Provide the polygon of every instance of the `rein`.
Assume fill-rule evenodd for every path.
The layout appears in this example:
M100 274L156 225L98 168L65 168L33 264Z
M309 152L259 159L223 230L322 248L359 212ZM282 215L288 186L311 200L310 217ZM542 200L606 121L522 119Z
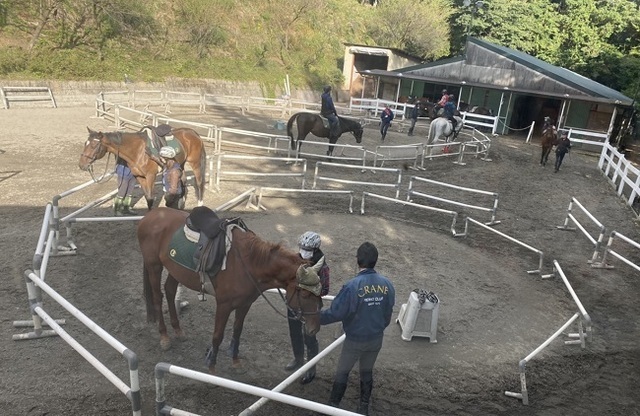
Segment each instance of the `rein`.
M111 157L111 153L107 152L108 154L104 172L100 177L96 178L94 174L93 168L93 164L97 159L96 155L90 158L87 156L82 156L89 158L90 162L88 166L88 170L94 183L99 183L106 182L104 180L108 170L109 162ZM91 139L94 140L98 140L99 143L94 154L98 154L100 149L103 145L101 141L97 139ZM111 177L106 180L108 181Z
M278 288L278 292L281 298L284 302L288 312L296 318L290 318L290 316L284 314L278 310L270 300L265 296L264 291L261 291L256 278L251 273L239 252L238 248L232 244L231 245L244 267L245 273L250 279L256 289L269 306L271 306L277 314L287 319L297 320L305 324L304 315L316 314L320 312L308 313L302 312L301 310L295 311L289 304L290 299L287 299L283 294L281 288ZM295 291L299 298L300 294L299 291L303 290L297 285ZM293 298L293 294L291 298Z

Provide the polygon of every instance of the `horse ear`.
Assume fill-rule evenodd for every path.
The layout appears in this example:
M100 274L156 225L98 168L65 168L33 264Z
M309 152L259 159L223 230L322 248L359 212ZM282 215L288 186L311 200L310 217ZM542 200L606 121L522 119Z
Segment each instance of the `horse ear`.
M88 129L89 134L95 133L95 131L94 131L87 126L87 131Z

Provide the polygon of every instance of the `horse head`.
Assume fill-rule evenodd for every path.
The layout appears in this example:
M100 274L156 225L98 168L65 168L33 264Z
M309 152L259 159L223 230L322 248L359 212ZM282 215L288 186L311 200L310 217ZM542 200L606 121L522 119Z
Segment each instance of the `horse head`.
M358 126L353 132L353 136L354 134L355 139L358 144L362 142L363 132L364 131L362 126L359 122L358 124Z
M85 143L84 148L81 154L79 162L79 168L84 171L90 170L94 161L103 157L107 151L107 147L103 145L102 140L104 136L102 132L94 131L87 127L89 133L89 137Z

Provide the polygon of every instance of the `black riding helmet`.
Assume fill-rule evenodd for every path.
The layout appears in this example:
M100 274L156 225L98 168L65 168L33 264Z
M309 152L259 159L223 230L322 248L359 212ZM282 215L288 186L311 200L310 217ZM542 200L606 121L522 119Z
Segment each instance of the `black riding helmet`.
M323 90L325 93L331 91L331 86L328 85L324 87Z

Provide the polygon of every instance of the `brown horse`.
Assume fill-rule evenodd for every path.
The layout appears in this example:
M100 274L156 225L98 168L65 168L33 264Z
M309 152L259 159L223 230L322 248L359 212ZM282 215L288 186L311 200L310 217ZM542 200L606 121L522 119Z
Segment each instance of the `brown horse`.
M541 154L540 165L545 166L547 162L550 153L553 146L558 144L558 138L556 129L552 126L548 126L543 132L541 143Z
M291 140L291 148L295 150L297 144L304 140L309 133L318 137L329 138L330 134L329 128L324 126L322 118L317 114L302 112L294 114L288 121L287 126L287 133ZM336 143L338 139L343 133L350 132L353 134L357 143L361 143L363 134L363 127L359 122L338 116L339 122L339 134L334 138L330 138L330 144L327 153L328 157L332 155L334 148L335 147L331 145ZM294 139L292 127L294 123L297 123L297 139Z
M94 131L88 128L89 137L85 144L79 162L80 169L92 171L94 161L100 159L108 152L125 160L144 192L149 210L153 207L154 195L153 191L159 165L150 158L147 152L147 134L143 130L131 133L111 132L102 132ZM176 158L183 170L186 161L190 165L194 173L196 184L195 188L199 206L203 205L204 188L205 184L206 154L203 141L196 131L188 128L178 128L172 130L171 134L180 142L183 150Z
M317 333L320 327L319 312L321 307L320 284L317 272L322 261L312 267L296 253L285 249L281 245L263 241L252 232L233 228L231 245L226 258L226 268L212 278L213 289L207 290L198 273L171 260L168 246L176 230L184 226L189 213L169 208L162 207L148 212L138 225L137 234L144 262L144 291L147 307L147 317L150 322L159 321L160 343L163 349L169 348L170 342L162 314L162 301L161 278L163 267L169 272L164 286L171 323L178 337L184 336L180 327L175 305L176 292L179 283L193 290L213 294L216 299L216 312L212 344L207 354L207 363L211 372L215 371L216 358L230 313L235 309L235 319L230 349L235 367L239 364L238 355L240 338L244 320L253 302L267 289L281 288L286 290L285 302L288 309L305 324L305 331L310 335ZM209 210L205 206L193 210Z

